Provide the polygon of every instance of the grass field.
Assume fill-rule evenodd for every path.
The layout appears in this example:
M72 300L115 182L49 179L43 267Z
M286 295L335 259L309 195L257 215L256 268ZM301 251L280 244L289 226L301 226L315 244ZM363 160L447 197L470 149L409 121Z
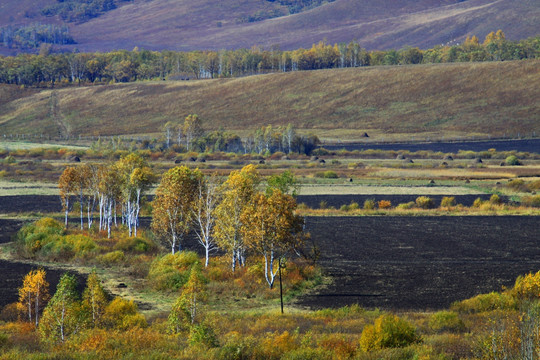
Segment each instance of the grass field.
M17 99L3 104L0 109L0 134L46 134L57 136L67 131L72 136L81 135L158 134L168 120L181 120L190 113L198 113L207 129L223 128L244 133L266 125L283 126L290 122L303 132L313 132L324 138L350 140L367 131L373 140L421 139L455 135L460 137L540 133L539 109L540 87L540 61L529 61L401 66L327 70L253 76L244 78L181 82L149 82L59 89L55 90L58 101L58 115L54 120L49 114L51 90L20 94Z

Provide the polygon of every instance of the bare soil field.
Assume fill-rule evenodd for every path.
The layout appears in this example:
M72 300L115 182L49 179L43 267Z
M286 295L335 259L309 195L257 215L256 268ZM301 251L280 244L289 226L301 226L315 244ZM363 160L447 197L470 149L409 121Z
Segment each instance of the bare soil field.
M440 217L307 217L307 228L321 251L320 263L332 280L331 284L309 296L305 296L298 301L298 305L314 308L337 307L357 303L363 307L406 310L440 309L448 307L452 302L465 299L481 293L501 290L502 286L512 286L517 276L540 269L540 217L514 216Z
M306 226L314 242L321 250L320 264L331 279L331 284L297 300L297 305L312 308L338 307L357 303L363 307L402 310L442 309L447 307L454 301L465 299L477 294L501 290L502 286L512 286L516 276L540 269L540 238L538 234L540 218L532 216L416 217L382 216L364 217L307 217ZM4 275L0 281L0 306L16 300L17 289L23 276L31 267L24 264L0 262L0 270ZM0 224L1 229L11 228L14 233L21 224L20 220L3 220ZM201 250L194 239L188 238L184 248ZM142 219L141 225L148 226L148 219Z
M495 149L498 151L510 151L514 150L522 152L540 152L540 139L534 139L508 140L479 141L447 142L428 142L422 143L416 142L412 143L372 143L367 141L360 143L326 144L321 147L330 150L336 150L345 149L350 151L371 149L380 150L394 150L396 151L403 150L412 152L424 150L430 150L435 152L456 153L460 150L467 151L476 151L474 152L486 151L490 149Z

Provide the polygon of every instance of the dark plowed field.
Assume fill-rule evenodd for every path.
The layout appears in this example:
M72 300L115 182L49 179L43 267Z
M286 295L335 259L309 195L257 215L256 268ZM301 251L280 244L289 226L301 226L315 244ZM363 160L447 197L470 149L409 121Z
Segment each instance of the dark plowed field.
M499 151L509 151L514 150L526 152L531 152L540 153L540 139L529 139L527 140L508 140L486 141L449 142L408 143L358 143L323 145L323 147L329 150L334 150L345 149L350 151L357 150L365 150L369 149L382 150L405 150L413 152L421 150L430 150L435 152L456 153L460 150L482 151L486 151L493 148Z
M540 218L521 216L475 216L471 217L311 217L307 219L307 227L321 250L321 264L333 280L332 284L315 295L301 298L298 304L314 308L335 307L356 303L368 308L409 309L438 309L448 307L453 301L465 299L480 293L500 290L502 286L511 286L518 275L532 271L540 271Z
M297 199L298 204L303 203L312 208L320 208L320 204L323 200L329 208L332 206L339 209L343 205L349 204L353 201L362 206L365 200L372 199L376 201L385 200L391 201L392 205L395 206L401 203L405 203L413 201L420 195L304 195L306 196L299 195ZM477 195L462 195L454 196L456 200L456 203L471 207L475 199L480 198L484 200L489 200L491 194L481 194ZM434 200L435 205L439 205L444 195L430 195L428 196ZM507 197L500 197L503 201L507 202Z
M37 268L36 266L28 264L16 262L8 262L0 259L0 272L3 276L0 276L0 307L18 301L18 289L22 284L24 276L30 271ZM49 294L54 294L59 280L65 271L49 269L45 268L47 273L46 278L50 285ZM86 282L86 278L79 274L75 274L78 281L78 290L82 292Z
M40 212L44 213L51 212L61 212L62 208L60 203L59 196L51 195L21 195L19 196L6 196L0 197L0 213L17 213ZM420 195L300 195L297 199L297 203L303 203L312 208L319 208L321 201L325 201L328 206L333 206L337 208L350 203L354 201L362 205L366 199L374 199L375 201L384 200L390 200L393 205L414 201ZM479 195L461 195L455 196L456 202L468 206L472 205L475 199L479 197L485 200L489 199L491 195L485 194ZM434 199L436 205L440 204L443 195L428 195ZM506 197L502 199L506 202ZM0 222L0 229L2 228Z

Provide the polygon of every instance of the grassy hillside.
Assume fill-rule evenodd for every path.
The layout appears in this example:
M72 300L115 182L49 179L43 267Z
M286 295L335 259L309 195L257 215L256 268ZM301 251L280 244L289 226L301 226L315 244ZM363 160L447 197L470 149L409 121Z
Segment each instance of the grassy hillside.
M408 45L426 48L449 42L453 43L461 41L468 35L476 34L481 38L491 31L502 29L509 39L516 40L537 35L540 18L540 7L537 0L419 0L338 0L297 14L254 22L243 22L239 20L257 13L275 10L287 12L286 7L266 0L224 0L217 2L210 0L189 1L185 0L134 0L87 22L69 24L73 36L77 44L66 46L66 50L97 51L134 48L184 50L250 47L257 44L266 47L279 44L282 49L306 47L324 39L330 42L348 42L355 39L363 46L369 49L401 48ZM34 23L38 21L59 22L57 17L45 18L35 10L54 2L50 0L41 0L35 5L26 0L4 0L0 6L0 26ZM9 51L0 48L0 53Z
M0 134L18 133L37 134L107 135L157 133L167 120L182 119L188 114L196 113L202 117L206 128L216 129L220 127L233 130L247 130L270 124L276 126L293 122L297 128L311 130L323 137L351 138L366 130L374 137L411 135L418 136L445 135L501 135L505 133L540 133L540 88L540 61L528 61L379 67L301 72L255 76L243 78L176 82L146 82L42 91L9 101L0 107Z

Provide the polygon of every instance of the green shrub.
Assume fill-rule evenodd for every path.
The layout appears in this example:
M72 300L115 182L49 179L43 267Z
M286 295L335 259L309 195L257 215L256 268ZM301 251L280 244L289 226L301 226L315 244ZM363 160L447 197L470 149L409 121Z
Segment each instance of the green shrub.
M419 196L421 197L416 198L415 202L418 207L424 209L430 209L435 207L435 205L433 199L429 197L423 196Z
M323 202L322 200L319 204L319 208L322 209L326 209L328 208L328 204L327 202L323 200Z
M402 203L398 204L396 208L401 210L405 210L414 208L416 204L416 203L412 201L407 203Z
M152 263L148 275L148 279L154 288L159 290L174 289L179 289L187 282L191 268L195 264L199 262L199 256L194 252L186 251L182 251L175 254L168 254L162 257L157 257Z
M512 156L508 156L505 160L505 164L508 165L513 166L522 165L521 161L514 155L510 155Z
M416 329L411 324L395 315L389 314L386 315L382 315L375 320L374 324L365 326L360 339L360 345L363 350L366 351L378 350L386 348L391 348L404 347L410 345L419 341L420 339L416 333Z
M282 358L284 360L329 360L333 359L332 352L328 350L320 348L302 347L291 351L285 354Z
M440 207L443 208L447 208L452 207L456 205L455 197L446 197L446 196L442 198L441 201Z
M429 326L433 331L440 332L448 331L455 332L459 332L464 330L465 326L463 322L459 317L457 313L450 311L439 311L432 315L429 321Z
M350 206L345 204L341 206L339 210L345 212L351 211L350 210Z
M115 251L109 252L105 254L101 255L97 257L97 260L104 265L108 265L108 266L122 263L125 259L125 255L123 251L117 250Z
M151 251L155 249L155 245L148 239L139 237L124 237L119 240L114 246L114 250L121 250L125 252L143 253Z
M210 348L216 347L220 346L217 337L213 328L207 324L198 324L191 327L188 340L191 345L195 345L200 344Z
M147 323L143 315L138 312L137 305L131 300L126 300L116 296L106 307L103 316L103 324L107 327L122 330L129 330L137 327L142 328L146 328Z
M352 210L358 210L360 208L358 203L354 201L351 201L350 206L349 204L349 209Z
M317 172L315 175L315 177L322 178L331 179L335 179L339 177L338 175L335 171L329 170L327 171L321 172Z
M479 313L496 310L503 310L516 309L517 303L514 297L507 293L492 292L487 294L481 294L469 299L454 303L451 309L460 313Z
M375 209L375 200L373 199L368 199L364 201L363 208L365 210L371 210Z

